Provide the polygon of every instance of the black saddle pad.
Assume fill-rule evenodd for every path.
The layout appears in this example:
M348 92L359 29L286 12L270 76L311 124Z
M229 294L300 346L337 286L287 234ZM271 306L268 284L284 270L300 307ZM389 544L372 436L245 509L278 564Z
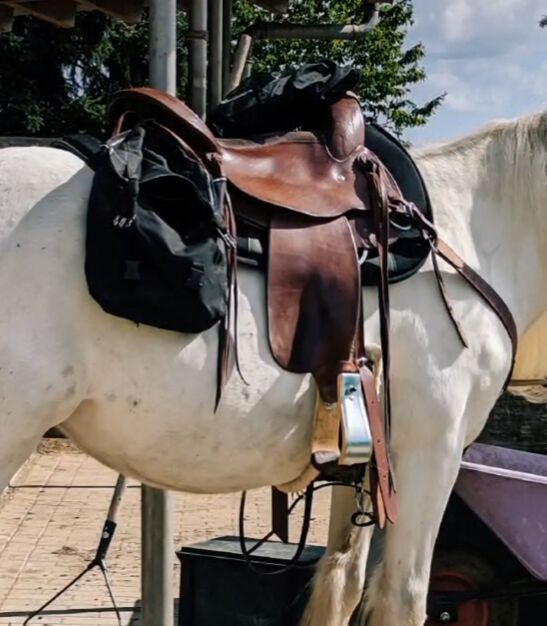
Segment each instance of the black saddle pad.
M433 212L425 184L421 175L410 154L397 138L377 124L373 123L366 123L365 143L366 147L377 155L396 181L405 199L414 203L420 211L429 221L433 222ZM430 252L429 245L415 228L407 230L398 229L398 240L390 246L388 261L389 279L391 283L399 282L408 278L418 271L425 261ZM376 285L379 278L377 258L371 257L362 265L362 280L364 285ZM397 226L391 225L396 230Z

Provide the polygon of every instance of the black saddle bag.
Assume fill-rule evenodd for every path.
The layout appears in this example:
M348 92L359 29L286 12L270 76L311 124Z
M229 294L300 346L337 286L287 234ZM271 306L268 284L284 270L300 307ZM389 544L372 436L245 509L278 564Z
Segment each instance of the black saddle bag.
M226 314L228 298L227 260L223 232L224 180L215 180L203 166L181 142L166 129L151 121L137 126L113 138L95 154L89 163L96 171L88 207L85 270L90 294L107 313L169 330L197 333L211 327Z

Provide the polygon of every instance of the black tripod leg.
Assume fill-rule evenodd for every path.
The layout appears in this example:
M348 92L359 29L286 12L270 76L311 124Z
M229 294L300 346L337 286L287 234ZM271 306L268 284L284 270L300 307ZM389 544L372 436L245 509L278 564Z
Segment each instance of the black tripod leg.
M103 561L99 561L98 565L103 575L104 579L113 607L115 611L118 623L119 626L122 626L121 618L116 601L114 595L111 583L109 578L108 571L106 565Z
M116 529L116 517L126 485L126 477L120 474L118 477L111 500L106 519L104 523L95 557L81 573L35 611L30 614L23 623L24 626L32 619L41 613L56 600L79 581L85 574L95 567L99 567L103 574L109 595L114 607L119 625L121 626L121 618L113 593L110 581L107 574L105 563L105 559Z
M45 603L27 617L23 623L23 626L29 623L31 619L32 619L41 613L56 600L67 591L72 587L88 572L94 567L96 566L96 562L92 562L79 574L63 588L53 596Z

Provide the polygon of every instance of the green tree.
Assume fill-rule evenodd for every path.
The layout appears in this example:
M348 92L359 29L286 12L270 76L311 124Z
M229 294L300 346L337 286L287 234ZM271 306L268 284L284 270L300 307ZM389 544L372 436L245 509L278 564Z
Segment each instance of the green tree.
M135 26L129 26L96 12L78 14L76 28L69 30L60 29L32 18L16 19L12 33L0 35L0 135L55 136L81 131L103 134L107 103L113 93L125 87L146 84L148 73L148 25L145 21ZM187 48L181 44L178 49L180 66L180 88L185 89ZM179 32L187 28L185 17L180 13Z
M112 93L127 86L147 84L147 22L131 27L94 12L79 14L76 29L65 31L30 18L17 18L12 33L0 35L0 135L58 136L77 131L104 133L105 107ZM381 24L369 34L365 42L342 42L284 41L258 42L253 52L253 69L257 71L277 71L327 57L343 63L351 63L361 68L363 77L358 91L369 117L385 122L399 134L406 128L424 124L442 101L442 96L419 106L409 98L411 86L425 78L421 62L425 52L422 45L405 48L405 37L412 20L411 0L398 0L394 5L383 9ZM292 0L290 22L350 23L362 21L362 0ZM271 20L274 16L242 0L235 0L234 31L235 36L258 19ZM184 96L187 83L186 65L187 55L184 33L188 29L185 15L179 14L179 93Z
M405 128L424 125L442 102L444 95L418 105L410 99L411 87L426 78L421 62L425 55L425 49L421 43L405 48L405 41L408 30L413 23L413 9L411 0L399 0L390 6L384 6L381 10L381 22L361 41L337 41L333 42L296 40L290 41L269 41L257 42L253 49L253 71L281 70L326 58L330 58L341 63L349 63L361 69L363 77L357 90L368 117L385 124L400 135ZM294 23L335 23L342 24L359 23L363 21L363 0L294 0L291 5L291 15L285 20ZM236 32L243 30L250 24L258 20L266 21L272 18L265 11L254 7L243 0L236 0Z

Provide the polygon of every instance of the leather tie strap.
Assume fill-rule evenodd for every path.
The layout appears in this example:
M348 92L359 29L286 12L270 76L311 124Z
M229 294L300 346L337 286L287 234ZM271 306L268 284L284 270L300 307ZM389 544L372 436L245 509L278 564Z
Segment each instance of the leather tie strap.
M391 475L389 456L386 443L378 399L376 391L374 375L366 365L359 367L359 371L365 399L373 443L373 462L370 466L371 485L370 486L374 517L379 528L384 528L386 518L393 524L397 518L397 502L395 490Z
M515 321L511 312L506 304L499 294L449 246L446 242L438 238L432 252L438 255L456 270L461 277L477 292L496 314L502 323L510 338L512 346L512 355L511 366L503 388L505 390L509 383L514 367L518 344L518 335Z

